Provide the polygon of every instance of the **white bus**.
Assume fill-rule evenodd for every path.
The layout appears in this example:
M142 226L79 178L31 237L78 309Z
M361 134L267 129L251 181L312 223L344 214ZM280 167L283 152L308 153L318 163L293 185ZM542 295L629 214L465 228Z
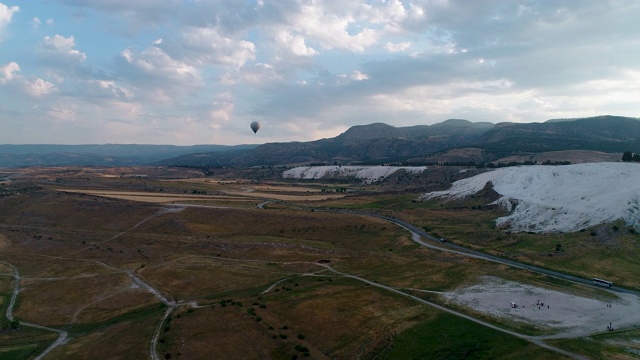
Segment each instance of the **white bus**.
M612 282L596 278L593 278L593 284L596 285L605 287L610 288L614 285L613 284Z

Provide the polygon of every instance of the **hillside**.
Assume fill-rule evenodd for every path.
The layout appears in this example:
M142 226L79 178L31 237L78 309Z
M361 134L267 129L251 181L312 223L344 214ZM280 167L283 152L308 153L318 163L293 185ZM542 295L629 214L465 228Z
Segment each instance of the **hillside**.
M460 119L450 119L437 124L396 127L382 123L354 126L336 137L306 142L267 143L260 145L223 146L219 145L180 146L160 145L0 145L0 167L49 166L132 166L143 165L209 167L227 167L327 165L427 165L441 162L462 163L487 163L514 156L533 158L539 153L575 150L609 153L605 156L586 155L595 159L614 159L624 151L640 152L640 121L636 118L612 116L601 116L589 118L552 120L542 123L475 123ZM576 159L573 152L571 160L558 157L558 161L582 162L591 160Z
M634 118L611 116L603 116L591 118L552 120L542 123L521 124L517 123L473 123L467 120L451 119L438 124L403 127L396 127L381 123L355 126L336 137L309 142L272 143L263 145L232 158L220 153L189 155L160 162L161 165L236 166L275 165L307 165L311 164L342 165L371 165L401 163L409 165L423 165L441 162L474 163L492 162L513 155L532 157L537 153L570 150L579 150L618 153L628 150L640 149L640 121ZM589 158L612 159L620 155L596 156L588 153ZM559 159L558 161L584 162L589 160L576 159L574 152L570 159ZM458 151L467 148L473 149Z
M496 225L512 231L553 232L572 232L593 226L622 219L630 226L640 230L640 183L629 179L640 179L640 165L631 163L591 163L563 166L523 166L498 169L455 182L449 190L429 193L422 196L422 200L442 198L460 199L481 191L489 182L501 197L493 203L502 205L511 213L507 216L496 219Z
M517 124L513 123L499 123L480 137L477 141L477 146L491 152L505 156L516 151L535 152L566 150L590 150L606 152L622 152L626 150L640 148L640 121L636 118L612 116L595 117L560 121L552 120L542 123Z
M450 148L467 146L475 141L483 134L494 126L490 123L475 123L465 120L451 119L438 124L403 127L397 127L380 123L352 127L338 137L307 142L271 143L262 145L251 151L242 154L232 159L223 159L224 154L214 153L183 156L179 158L162 161L157 164L163 165L189 165L194 163L212 166L244 166L267 165L303 165L315 163L334 164L378 164L401 161L419 156Z

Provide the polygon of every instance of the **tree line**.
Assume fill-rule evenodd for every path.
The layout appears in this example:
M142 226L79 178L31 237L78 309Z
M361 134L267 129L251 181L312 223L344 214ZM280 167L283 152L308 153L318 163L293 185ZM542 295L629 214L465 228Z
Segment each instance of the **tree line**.
M631 151L625 151L622 156L622 161L625 162L640 162L640 154L636 153L632 153Z

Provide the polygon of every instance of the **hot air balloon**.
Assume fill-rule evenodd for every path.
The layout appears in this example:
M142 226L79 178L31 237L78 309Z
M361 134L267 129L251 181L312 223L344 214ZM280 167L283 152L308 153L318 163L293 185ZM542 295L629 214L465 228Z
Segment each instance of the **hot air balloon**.
M252 121L250 125L251 128L254 132L255 134L260 129L261 125L259 122L255 121Z

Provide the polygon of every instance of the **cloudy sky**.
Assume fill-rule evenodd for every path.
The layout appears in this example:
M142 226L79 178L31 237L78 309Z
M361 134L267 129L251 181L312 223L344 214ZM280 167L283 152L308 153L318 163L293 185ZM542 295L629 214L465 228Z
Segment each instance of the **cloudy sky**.
M540 122L552 118L582 117L606 114L640 117L640 2L633 0L507 1L439 0L0 0L0 144L55 143L59 144L132 143L190 145L195 144L232 144L311 140L335 136L354 125L383 122L397 126L437 123L449 118L496 122ZM263 128L254 135L248 124L257 119Z

